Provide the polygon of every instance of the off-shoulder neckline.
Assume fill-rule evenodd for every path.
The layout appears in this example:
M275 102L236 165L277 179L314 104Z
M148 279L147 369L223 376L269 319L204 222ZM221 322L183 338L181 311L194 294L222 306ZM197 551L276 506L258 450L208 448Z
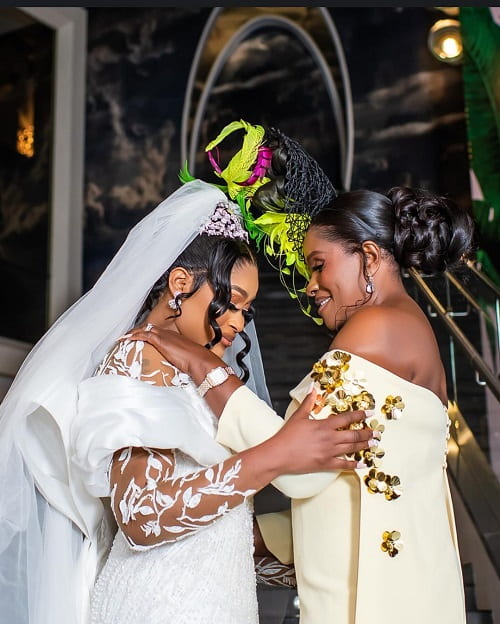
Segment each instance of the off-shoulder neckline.
M444 404L439 396L433 391L426 387L411 381L378 364L375 363L362 356L344 349L334 348L325 352L321 359L330 354L336 351L342 352L365 362L372 366L382 370L389 375L400 381L428 394L433 398L438 401L444 410L448 411L448 405Z

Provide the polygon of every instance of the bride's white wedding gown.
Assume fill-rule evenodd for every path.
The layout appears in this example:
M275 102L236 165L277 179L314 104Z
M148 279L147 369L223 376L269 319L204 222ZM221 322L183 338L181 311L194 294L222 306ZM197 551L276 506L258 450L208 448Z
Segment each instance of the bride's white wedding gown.
M133 492L119 504L124 514L132 508L138 516L145 507L148 496L157 515L145 515L143 529L148 525L171 529L164 544L136 545L118 529L110 551L98 577L91 598L91 624L258 624L258 613L253 553L252 498L245 495L242 503L227 509L226 501L237 492L230 471L214 470L210 485L196 495L199 504L186 497L186 488L191 496L196 489L183 485L183 475L207 475L207 467L230 457L229 451L215 442L217 420L204 400L200 398L190 378L176 370L171 387L161 387L141 374L144 343L121 342L100 367L95 376L81 384L79 391L80 409L74 432L77 451L75 462L86 476L88 490L97 492L110 487L108 478L103 478L103 461L94 458L109 456L109 451L129 446L151 449L171 449L169 478L178 489L177 494L187 502L179 519L160 515L168 507L155 505L157 501L164 503L167 497L153 499L147 491L131 481ZM207 496L217 496L220 505L216 513L203 512L203 498ZM152 474L165 457L153 451L150 455ZM158 482L167 478L158 471L154 473Z

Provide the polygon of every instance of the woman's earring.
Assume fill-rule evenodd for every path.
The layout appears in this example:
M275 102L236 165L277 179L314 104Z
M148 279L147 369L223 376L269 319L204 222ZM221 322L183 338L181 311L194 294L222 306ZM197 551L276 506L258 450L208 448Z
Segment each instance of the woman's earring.
M371 275L368 275L367 277L366 292L371 295L374 292L374 288L373 279Z
M182 303L182 301L181 300L177 300L177 298L181 293L181 291L176 291L172 294L175 294L173 298L168 300L168 305L171 309L175 310L179 309Z

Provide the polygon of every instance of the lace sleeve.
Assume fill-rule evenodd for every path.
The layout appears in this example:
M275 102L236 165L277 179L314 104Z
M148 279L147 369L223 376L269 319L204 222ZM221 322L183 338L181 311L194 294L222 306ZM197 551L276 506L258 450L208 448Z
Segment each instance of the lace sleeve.
M273 557L265 556L255 556L254 559L257 583L267 585L293 588L296 587L295 569L293 564L285 564Z
M240 478L242 463L240 459L232 457L216 465L182 476L175 476L176 449L157 449L137 447L119 449L114 455L110 467L110 484L112 508L118 525L131 547L135 549L145 549L169 542L174 542L210 525L230 510L255 493L253 489L238 490L235 482ZM96 373L100 375L125 375L158 386L183 385L189 378L166 362L155 348L144 342L125 340L117 343Z
M241 460L233 457L221 463L181 477L174 477L175 451L162 451L146 448L127 448L115 453L110 475L112 508L119 526L131 547L137 549L143 549L169 542L174 542L210 525L255 492L251 490L241 491L235 486L241 470Z

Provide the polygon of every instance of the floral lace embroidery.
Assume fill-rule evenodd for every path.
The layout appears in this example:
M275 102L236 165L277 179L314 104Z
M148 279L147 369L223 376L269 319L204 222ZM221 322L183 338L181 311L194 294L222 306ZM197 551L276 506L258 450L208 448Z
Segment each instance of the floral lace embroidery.
M147 373L144 372L144 349L145 343L142 341L131 341L126 339L117 343L97 369L95 375L111 374L112 375L123 375L142 380L151 385L167 385L184 387L189 385L190 379L188 375L178 370L172 365L164 360L160 360L161 367L153 370Z
M116 452L108 471L110 480L112 508L116 519L128 543L135 549L143 549L184 538L209 525L254 494L254 490L239 490L234 486L241 470L241 461L231 458L214 466L179 476L175 474L176 468L176 451L132 447ZM188 387L191 383L189 376L163 360L152 362L146 358L144 351L145 342L124 340L117 343L97 369L96 374L125 375L153 385Z
M131 458L135 454L135 464L130 471L130 478L125 488L119 486L118 481L112 482L111 503L118 521L130 545L138 549L178 540L208 526L235 506L242 503L248 496L254 494L254 490L238 491L235 486L241 467L241 460L227 460L216 465L199 471L178 477L174 477L175 461L174 453L148 449L123 449L115 463L120 469L120 476L125 478ZM135 536L139 529L142 535L140 541ZM144 473L138 471L139 466L144 467ZM124 490L117 496L119 489ZM131 530L125 530L131 525Z
M295 569L293 565L284 564L275 558L262 556L260 557L254 557L257 583L266 585L286 587L296 587Z

